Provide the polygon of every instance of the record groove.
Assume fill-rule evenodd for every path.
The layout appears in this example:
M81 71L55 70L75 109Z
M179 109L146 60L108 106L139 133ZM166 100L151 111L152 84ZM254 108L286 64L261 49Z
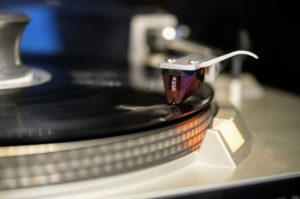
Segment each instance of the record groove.
M51 82L39 88L34 87L23 89L16 89L4 94L0 94L0 117L1 121L0 126L0 145L4 146L13 145L35 144L61 142L120 136L163 127L182 120L188 117L194 112L200 111L209 104L213 96L213 91L208 85L202 84L197 93L183 104L179 106L166 105L164 95L148 91L135 90L135 89L127 86L111 87L87 86L78 85L64 80L57 87L58 81L54 78Z

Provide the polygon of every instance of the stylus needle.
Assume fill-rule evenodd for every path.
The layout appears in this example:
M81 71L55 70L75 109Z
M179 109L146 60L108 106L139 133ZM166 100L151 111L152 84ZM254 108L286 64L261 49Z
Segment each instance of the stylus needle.
M160 64L160 66L162 69L163 79L167 101L167 103L172 104L179 104L185 101L189 97L194 94L199 86L203 81L208 82L214 82L216 75L218 72L217 66L216 64L222 61L230 58L237 55L247 55L251 56L256 59L258 59L257 55L251 52L242 50L238 50L209 60L201 60L201 56L194 55L190 55L176 59L169 60ZM209 69L203 69L209 67Z

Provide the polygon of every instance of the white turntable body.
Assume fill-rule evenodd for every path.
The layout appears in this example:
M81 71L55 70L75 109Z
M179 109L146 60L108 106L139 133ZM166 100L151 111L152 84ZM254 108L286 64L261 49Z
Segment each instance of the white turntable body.
M190 193L198 193L253 184L262 182L266 182L300 176L300 162L298 155L300 152L300 148L298 144L299 137L297 123L300 104L299 97L270 88L264 88L264 97L256 99L246 99L242 101L242 105L240 110L244 120L253 138L252 142L249 134L242 131L236 131L235 138L242 138L239 143L228 139L224 133L220 133L222 129L215 126L218 130L208 130L200 149L181 158L158 166L130 173L104 178L64 184L6 191L0 191L1 198L148 198L178 196ZM219 114L223 112L223 116L228 115L234 116L234 110L228 106L220 106ZM241 147L233 154L234 145L230 146L231 142ZM245 87L250 84L246 77L244 82ZM238 155L239 149L243 149L243 153ZM227 78L220 78L222 81ZM219 99L223 97L219 94ZM272 113L267 110L273 110ZM271 114L277 112L280 114Z

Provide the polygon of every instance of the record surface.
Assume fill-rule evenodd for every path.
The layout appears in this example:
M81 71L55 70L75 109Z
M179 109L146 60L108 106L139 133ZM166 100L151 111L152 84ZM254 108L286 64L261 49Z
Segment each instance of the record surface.
M208 85L202 84L199 88L197 93L180 106L170 105L166 104L164 95L150 91L137 90L127 85L121 81L115 81L115 79L110 77L101 83L83 84L79 82L84 79L85 83L89 77L84 77L85 73L77 73L76 81L67 73L50 69L52 76L52 80L46 84L37 86L19 89L0 90L0 146L47 143L90 139L116 136L130 134L166 126L184 119L196 112L198 113L208 105L213 96L213 91Z

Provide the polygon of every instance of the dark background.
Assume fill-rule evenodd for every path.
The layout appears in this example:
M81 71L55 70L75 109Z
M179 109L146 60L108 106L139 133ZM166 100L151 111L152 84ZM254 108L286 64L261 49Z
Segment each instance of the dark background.
M98 63L109 63L113 67L127 62L128 37L130 18L137 13L146 13L166 11L176 15L181 23L189 25L192 31L191 40L200 42L220 48L226 52L237 49L237 36L240 29L248 30L251 41L251 50L259 55L260 59L256 61L248 59L244 66L244 70L253 73L261 83L300 94L298 79L299 70L298 53L298 40L299 35L296 29L298 28L297 7L288 1L254 0L171 0L164 1L152 0L143 1L133 0L122 1L118 0L103 1L87 0L64 0L30 1L0 0L0 9L20 10L30 15L32 24L36 21L36 27L29 26L25 33L22 49L23 58L26 63L35 60L43 61L42 57L48 57L47 62L72 64L83 68L89 65L100 67ZM51 24L47 26L45 22L38 22L39 16L35 14L38 9L49 14L47 20ZM50 36L46 36L51 32ZM47 38L55 38L50 40Z

